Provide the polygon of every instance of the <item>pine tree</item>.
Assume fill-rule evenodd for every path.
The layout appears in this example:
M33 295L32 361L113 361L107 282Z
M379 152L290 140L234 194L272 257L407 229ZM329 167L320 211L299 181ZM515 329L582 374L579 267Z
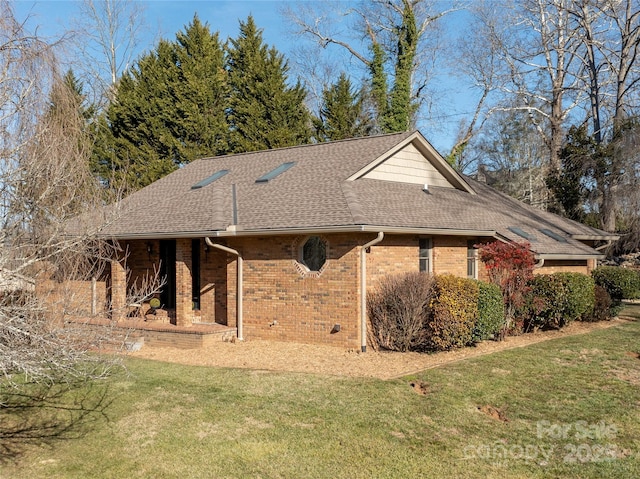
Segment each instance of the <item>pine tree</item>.
M202 24L196 15L192 21L173 43L162 39L154 51L142 56L134 67L123 75L118 85L115 99L97 125L97 143L93 160L94 170L106 185L136 190L147 185L186 163L203 156L212 156L228 152L228 131L224 114L226 94L226 76L223 52L217 33L211 33L207 24Z
M231 149L235 152L254 151L302 144L310 141L310 116L304 103L305 91L299 82L292 86L287 85L288 66L282 54L263 43L262 32L256 26L253 19L250 15L246 22L240 22L240 33L236 39L231 39L227 57L230 91L227 119L230 127L231 141Z
M338 140L369 135L373 128L372 120L365 108L363 91L354 93L350 79L343 72L336 83L324 89L322 106L319 113L319 117L314 119L314 124L316 132L315 136L318 141Z

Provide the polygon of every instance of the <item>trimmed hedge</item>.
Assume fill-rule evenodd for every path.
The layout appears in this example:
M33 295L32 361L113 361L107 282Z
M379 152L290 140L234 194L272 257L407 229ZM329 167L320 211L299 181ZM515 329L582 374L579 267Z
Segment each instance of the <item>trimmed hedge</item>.
M477 342L483 340L494 338L498 338L505 324L505 307L501 288L496 284L478 281L478 315L476 323L472 333L472 341Z
M525 326L526 330L537 327L542 328L560 328L575 320L587 318L593 313L595 301L595 287L594 280L589 276L579 273L555 273L550 275L539 275L530 280L529 317Z
M477 320L479 291L478 282L472 279L455 277L451 275L436 276L435 293L430 305L431 309L426 327L427 335L427 343L430 349L439 351L462 347L472 342L472 333Z
M592 276L596 284L605 288L615 303L619 303L623 299L640 299L640 273L635 270L623 268L615 266L602 266L592 270Z

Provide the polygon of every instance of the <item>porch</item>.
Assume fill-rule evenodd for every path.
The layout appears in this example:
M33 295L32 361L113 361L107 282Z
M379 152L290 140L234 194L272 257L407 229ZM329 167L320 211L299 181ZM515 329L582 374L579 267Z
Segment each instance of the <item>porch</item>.
M68 320L68 323L78 324L93 329L96 333L96 345L98 349L124 348L128 350L136 350L143 346L154 347L168 347L184 349L197 349L211 346L215 343L226 342L235 342L237 335L236 328L218 324L194 324L190 326L178 326L170 323L150 322L140 318L129 318L121 319L115 322L104 318L76 318Z

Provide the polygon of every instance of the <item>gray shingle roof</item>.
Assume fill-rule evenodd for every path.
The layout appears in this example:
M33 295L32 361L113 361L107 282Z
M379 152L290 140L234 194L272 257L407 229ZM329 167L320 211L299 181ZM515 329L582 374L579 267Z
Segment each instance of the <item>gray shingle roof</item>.
M523 241L521 237L509 230L509 226L516 226L534 235L537 241L531 241L533 250L540 254L561 255L595 255L595 251L570 236L577 235L606 238L607 233L533 208L499 193L486 185L461 176L460 181L465 182L475 194L457 189L431 187L428 194L424 192L421 185L360 178L354 181L345 181L352 175L383 155L390 155L409 140L427 142L420 134L407 132L311 145L200 159L137 192L122 201L117 215L103 233L109 237L120 238L172 236L177 237L210 235L227 231L234 223L234 204L232 190L235 189L237 224L236 234L261 231L266 234L298 229L345 228L367 226L397 229L427 229L477 232L494 231L510 240ZM296 162L293 167L266 183L256 183L256 179L286 162ZM230 170L228 174L208 185L198 189L190 189L193 185L222 169ZM567 238L567 243L560 242L540 232L543 227Z

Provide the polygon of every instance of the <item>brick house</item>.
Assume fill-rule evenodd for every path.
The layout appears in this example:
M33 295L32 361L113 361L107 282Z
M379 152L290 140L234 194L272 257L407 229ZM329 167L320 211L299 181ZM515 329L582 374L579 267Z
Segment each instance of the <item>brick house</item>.
M588 273L602 255L593 247L618 238L605 232L530 207L454 171L418 131L202 159L193 162L126 198L103 233L121 246L121 256L112 260L106 292L115 312L126 303L127 289L157 266L167 279L159 298L163 309L169 312L170 327L186 329L214 323L236 328L239 339L264 339L326 344L366 350L365 293L384 275L418 270L474 277L482 276L473 245L485 240L528 241L538 260L538 272L573 271Z

